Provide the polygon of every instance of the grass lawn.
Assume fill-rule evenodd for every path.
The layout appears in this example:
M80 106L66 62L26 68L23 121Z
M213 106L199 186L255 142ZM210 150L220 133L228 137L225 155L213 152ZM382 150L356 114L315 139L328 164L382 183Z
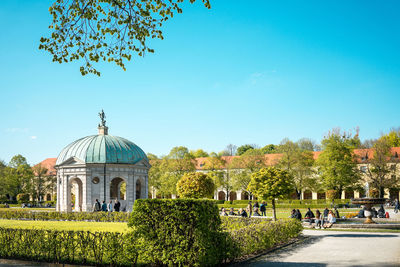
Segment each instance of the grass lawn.
M20 210L27 211L55 211L55 208L28 208L14 207L16 208L13 207L9 208L0 208L0 211L11 211L15 210L22 211Z
M39 229L60 230L87 231L97 232L101 231L106 232L126 232L128 229L127 223L111 222L95 222L73 221L35 221L13 220L6 220L0 219L0 227L11 228L15 228L30 229L34 228Z

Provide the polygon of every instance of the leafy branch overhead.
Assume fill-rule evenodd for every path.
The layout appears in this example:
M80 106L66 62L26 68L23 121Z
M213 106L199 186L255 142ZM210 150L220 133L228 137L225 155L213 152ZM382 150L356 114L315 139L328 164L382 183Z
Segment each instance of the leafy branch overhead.
M147 38L156 38L163 39L163 34L161 30L162 24L176 13L182 13L180 5L184 0L56 0L48 10L54 19L49 27L52 31L51 37L41 37L39 49L43 49L53 54L53 61L61 63L77 60L83 60L84 62L80 69L82 76L91 73L101 75L93 64L100 61L113 62L125 70L124 60L131 60L133 53L143 57L147 52L155 51L146 45ZM202 0L206 8L210 8L209 0ZM197 0L188 0L193 3Z

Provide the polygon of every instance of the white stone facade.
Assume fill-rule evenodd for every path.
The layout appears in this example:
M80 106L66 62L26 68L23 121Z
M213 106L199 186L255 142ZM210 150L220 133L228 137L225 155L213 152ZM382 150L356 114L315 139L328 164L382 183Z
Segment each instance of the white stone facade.
M86 164L75 157L57 166L57 199L56 210L65 212L74 211L93 211L93 206L97 198L101 203L105 200L107 204L111 199L114 203L117 198L121 203L121 211L132 211L132 209L135 199L148 197L148 171L150 167L147 161L143 160L135 164ZM120 196L120 186L124 181L126 184L126 196ZM75 196L75 203L74 207L71 206L72 192Z

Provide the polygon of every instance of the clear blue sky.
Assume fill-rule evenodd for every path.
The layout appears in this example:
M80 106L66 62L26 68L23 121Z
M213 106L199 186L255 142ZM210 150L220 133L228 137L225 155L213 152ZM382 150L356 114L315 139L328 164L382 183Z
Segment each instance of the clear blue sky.
M0 88L1 98L0 159L8 162L14 154L23 154L32 165L48 157L56 157L63 147L81 137L97 133L98 113L104 107L110 133L132 140L144 150L158 155L167 154L172 147L182 145L192 149L202 148L208 151L221 151L229 142L238 145L253 143L261 146L271 143L278 143L285 137L296 140L302 137L309 137L319 142L325 133L336 126L346 130L359 126L361 139L375 138L392 127L399 126L400 38L399 1L263 1L211 0L212 10L205 9L200 2L193 5L185 4L183 14L177 15L163 27L165 40L150 42L156 52L143 58L133 58L125 72L110 64L99 65L102 77L80 76L79 64L52 64L50 55L38 49L40 37L47 34L50 21L48 10L52 0L2 0L0 6L1 41Z

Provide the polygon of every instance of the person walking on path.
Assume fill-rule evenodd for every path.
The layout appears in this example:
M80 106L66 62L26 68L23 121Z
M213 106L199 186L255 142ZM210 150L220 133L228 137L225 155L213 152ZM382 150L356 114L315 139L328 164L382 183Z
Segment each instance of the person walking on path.
M108 212L112 212L113 211L113 207L111 199L107 205L107 210Z
M102 211L105 212L107 211L107 205L105 201L103 201L101 208Z
M260 206L260 209L259 209L261 213L261 216L266 216L266 209L267 203L264 201L263 201Z
M398 213L398 212L400 208L400 204L398 199L396 198L394 205L394 212L397 213Z
M93 212L96 212L101 211L101 205L99 201L97 200L99 199L96 199L94 204L93 207Z
M121 205L119 201L117 200L116 199L114 206L114 208L115 212L119 212L120 211L120 207Z

